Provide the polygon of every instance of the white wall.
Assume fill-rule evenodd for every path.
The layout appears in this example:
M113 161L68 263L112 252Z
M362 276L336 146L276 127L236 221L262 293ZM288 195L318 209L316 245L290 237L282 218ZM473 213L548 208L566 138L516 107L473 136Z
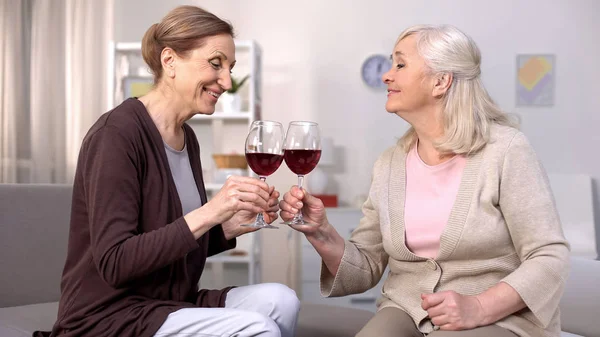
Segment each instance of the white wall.
M264 118L278 120L286 124L291 120L310 119L320 123L324 135L334 138L341 164L334 169L340 200L349 204L357 195L368 193L372 164L380 152L394 143L407 127L401 119L384 111L385 93L369 90L360 80L360 65L367 56L374 53L390 54L396 38L403 28L416 23L453 24L472 36L479 45L483 56L482 70L484 81L491 94L506 111L519 113L522 117L522 127L549 172L589 174L596 180L600 179L600 159L598 148L600 144L600 65L600 38L592 36L600 34L600 22L594 20L600 12L600 0L553 1L541 0L520 1L516 0L494 1L463 0L459 1L393 1L385 0L353 1L331 0L283 1L269 0L241 1L229 0L194 1L125 0L117 2L115 36L116 41L139 41L148 26L157 21L173 6L183 3L200 5L233 23L240 39L256 39L263 48L264 77ZM552 108L515 108L515 89L516 57L518 53L556 53L556 102ZM278 272L286 262L284 258L268 257L265 273L270 280L283 281L284 276ZM294 176L284 166L269 180L283 191L295 182ZM265 238L284 246L285 229L265 234ZM600 214L600 203L595 199L596 212Z

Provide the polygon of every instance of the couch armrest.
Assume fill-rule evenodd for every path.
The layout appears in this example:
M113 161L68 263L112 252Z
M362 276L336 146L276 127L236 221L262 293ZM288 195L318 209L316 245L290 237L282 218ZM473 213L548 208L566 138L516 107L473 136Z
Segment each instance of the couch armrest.
M600 261L578 258L571 258L571 262L569 278L566 283L565 291L560 303L562 330L568 332L589 337L600 337L600 327L598 321L600 310Z

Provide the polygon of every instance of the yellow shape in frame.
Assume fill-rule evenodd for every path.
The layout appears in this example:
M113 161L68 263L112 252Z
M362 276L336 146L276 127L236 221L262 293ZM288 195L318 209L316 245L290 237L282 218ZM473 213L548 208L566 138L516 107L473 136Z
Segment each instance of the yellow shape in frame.
M519 81L527 90L531 91L538 83L552 68L551 63L544 57L531 57L519 70Z
M149 92L152 88L153 84L149 82L135 82L130 84L130 92L132 97L140 97L144 95Z

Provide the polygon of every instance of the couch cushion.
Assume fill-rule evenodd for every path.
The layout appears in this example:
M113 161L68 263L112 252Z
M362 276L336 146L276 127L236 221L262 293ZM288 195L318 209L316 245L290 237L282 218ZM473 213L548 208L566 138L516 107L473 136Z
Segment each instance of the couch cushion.
M4 307L58 301L60 293L60 280L66 257L71 203L72 187L67 185L0 184L0 269L4 275L0 279L0 307Z
M372 312L362 310L313 304L303 302L298 320L296 337L311 337L315 336L326 337L354 337L373 315ZM13 307L0 308L0 337L30 337L34 330L50 330L56 320L58 308L58 302ZM562 332L560 337L581 337L583 336Z
M561 333L560 337L584 337L584 336L573 334L566 332L561 332Z
M30 337L35 330L50 330L55 322L57 317L58 307L58 302L47 303L12 307L0 308L0 336L5 337Z
M312 337L316 336L323 337L354 337L369 320L373 317L373 313L365 310L308 303L302 303L298 319L296 333L296 337Z
M566 283L564 294L560 303L562 329L571 333L577 334L588 337L600 337L600 330L597 323L599 315L600 291L598 291L598 282L600 279L600 261L589 260L580 258L572 258L571 261L569 278Z

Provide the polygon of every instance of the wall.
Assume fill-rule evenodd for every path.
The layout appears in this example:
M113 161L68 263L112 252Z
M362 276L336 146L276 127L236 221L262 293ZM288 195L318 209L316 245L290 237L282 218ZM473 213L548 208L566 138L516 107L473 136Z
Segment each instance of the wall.
M595 0L557 1L534 0L484 1L471 0L451 1L398 1L375 0L358 2L309 0L300 2L267 0L255 1L159 1L123 0L116 4L115 40L120 41L140 40L147 26L157 21L173 6L183 3L197 4L231 21L238 31L238 38L258 40L263 49L264 77L264 119L274 119L286 124L291 120L308 119L319 122L324 135L334 138L339 165L331 169L340 199L347 204L368 191L371 168L379 153L394 143L407 127L401 119L384 111L385 93L368 89L360 80L360 65L367 56L374 53L390 54L397 35L406 27L416 23L453 24L472 36L479 45L483 56L482 72L486 87L504 110L521 114L522 127L549 172L589 174L596 180L600 179L600 159L597 148L600 143L599 85L600 73L600 43L593 36L600 33L600 22L593 20L600 11L600 2ZM556 53L556 102L552 108L515 108L516 57L518 53ZM287 250L286 229L263 233L263 239L270 241L272 252L265 252L264 272L267 280L284 282L288 256L274 252ZM297 180L285 167L268 179L284 192ZM600 213L600 204L596 195L596 214ZM596 223L600 234L600 219Z

